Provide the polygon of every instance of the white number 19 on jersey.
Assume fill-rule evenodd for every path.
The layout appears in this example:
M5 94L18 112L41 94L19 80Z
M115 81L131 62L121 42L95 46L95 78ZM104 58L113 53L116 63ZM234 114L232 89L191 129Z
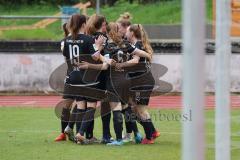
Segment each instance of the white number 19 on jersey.
M80 46L76 45L71 46L73 45L69 45L69 49L70 59L77 58L75 57L79 57L79 47Z

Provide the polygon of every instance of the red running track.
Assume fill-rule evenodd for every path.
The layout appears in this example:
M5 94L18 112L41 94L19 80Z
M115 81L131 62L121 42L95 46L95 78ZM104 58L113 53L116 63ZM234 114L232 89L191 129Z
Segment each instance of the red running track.
M49 107L55 107L55 106L58 102L62 100L61 96L0 96L0 107ZM172 109L181 108L182 106L182 97L180 96L159 96L157 97L153 97L151 98L149 106L153 108L161 108ZM239 108L240 110L240 96L231 96L231 104L232 108ZM216 105L215 104L214 96L206 96L206 108L212 108Z

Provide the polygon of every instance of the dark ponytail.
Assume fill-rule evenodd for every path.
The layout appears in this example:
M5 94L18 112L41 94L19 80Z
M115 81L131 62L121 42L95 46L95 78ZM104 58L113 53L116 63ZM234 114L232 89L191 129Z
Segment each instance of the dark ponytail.
M69 34L67 23L64 23L62 27L64 32L64 37L66 38Z
M72 15L72 16L69 23L69 29L73 39L75 40L76 39L80 29L81 29L82 25L85 24L86 24L86 17L85 15L76 14Z

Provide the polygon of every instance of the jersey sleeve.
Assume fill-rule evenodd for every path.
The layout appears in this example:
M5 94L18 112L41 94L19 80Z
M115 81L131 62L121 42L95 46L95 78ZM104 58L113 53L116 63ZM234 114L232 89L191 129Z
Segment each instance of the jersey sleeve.
M65 39L64 38L61 42L61 50L64 57L67 57L66 49L65 45L66 45Z
M119 47L114 43L106 43L106 45L105 45L103 50L104 54L105 55L110 58L112 57L112 54L113 56L116 52L117 54L117 52L119 49Z
M130 44L130 43L126 41L125 43L124 41L124 46L125 46L124 50L129 53L130 53L130 54L134 52L136 48L135 46Z
M64 49L64 43L66 42L62 41L61 42L61 46L60 47L62 52Z
M141 42L139 40L135 45L135 47L141 50L143 50L143 46Z

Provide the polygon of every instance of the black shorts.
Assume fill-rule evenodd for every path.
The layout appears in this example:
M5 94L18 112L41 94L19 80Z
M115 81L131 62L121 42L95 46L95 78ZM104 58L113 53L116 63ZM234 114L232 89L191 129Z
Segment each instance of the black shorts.
M98 86L98 88L102 90L106 90L106 85L107 81L108 77L107 79L108 75L107 71L103 70L103 72L102 70L98 77L98 81L100 82Z
M146 86L142 87L136 88L131 88L132 92L133 90L132 98L134 103L138 105L148 105L149 103L150 97L154 86Z
M135 77L131 77L131 85L130 89L131 93L131 96L134 102L135 103L139 105L147 105L149 104L149 100L155 84L155 81L153 76L151 72L148 72L141 75L139 75Z
M92 93L93 97L92 97L81 95L78 94L79 89L78 85L80 85L81 89L84 90L84 87L94 88L98 89L99 87L99 83L97 82L84 83L84 81L82 79L82 74L81 72L73 71L72 73L74 74L67 76L66 80L65 80L63 96L64 99L73 99L77 101L97 102L98 100L94 98L94 96Z
M66 92L67 84L65 84L64 88L63 99L70 99L78 101L82 101L93 102L97 102L97 100L92 98L82 97L84 96L79 96L69 93L71 94L67 93Z
M108 76L106 88L109 92L115 93L116 97L112 97L109 99L107 100L110 102L121 102L127 104L130 96L130 92L129 89L131 82L130 80L126 78L126 76L125 72L123 72L113 71L109 77Z

